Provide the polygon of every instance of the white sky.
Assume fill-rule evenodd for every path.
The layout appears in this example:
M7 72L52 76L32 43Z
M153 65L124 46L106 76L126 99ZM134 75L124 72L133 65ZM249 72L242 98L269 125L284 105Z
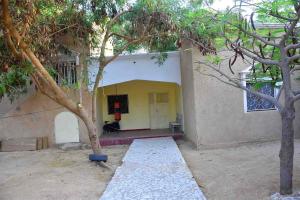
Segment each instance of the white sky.
M219 10L224 10L228 7L232 7L234 5L234 1L232 0L215 0L215 1L212 6L214 9Z
M212 6L214 9L219 10L224 10L229 7L230 8L234 6L235 4L235 0L214 0L214 2ZM246 16L250 16L253 11L253 7L249 6L243 6L242 9L244 10L243 15ZM247 2L256 3L262 1L260 0L250 0ZM255 20L255 15L254 18Z
M213 8L217 10L224 10L229 7L230 8L235 5L235 0L214 0L214 3L212 5ZM246 15L251 14L252 10L251 8L247 7L243 7L243 9L247 12L245 13ZM249 0L249 2L253 3L261 1L259 0ZM128 0L129 3L133 3L137 0Z

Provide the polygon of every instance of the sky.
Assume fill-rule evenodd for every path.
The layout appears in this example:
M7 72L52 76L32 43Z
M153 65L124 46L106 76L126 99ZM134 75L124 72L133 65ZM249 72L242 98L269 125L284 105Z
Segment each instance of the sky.
M233 0L214 0L214 2L212 6L214 9L219 10L224 10L228 7L230 8L234 6L235 5L235 1ZM245 6L243 6L242 9L244 10L243 15L246 16L250 16L253 11L253 7ZM248 2L255 3L261 1L259 0L251 0ZM255 17L254 18L255 20Z
M234 1L232 0L215 0L215 1L212 6L214 9L219 10L223 10L227 8L228 7L232 7L234 5Z

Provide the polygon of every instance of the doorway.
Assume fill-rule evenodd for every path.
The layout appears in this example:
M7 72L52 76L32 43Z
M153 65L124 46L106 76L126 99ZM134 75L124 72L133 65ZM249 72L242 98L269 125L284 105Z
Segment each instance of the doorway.
M149 99L150 119L150 129L163 129L168 128L169 118L168 116L169 112L169 97L168 93L150 93L149 95Z
M58 114L55 119L55 140L56 144L67 143L75 142L79 142L79 133L78 120L74 114L69 112L62 112Z

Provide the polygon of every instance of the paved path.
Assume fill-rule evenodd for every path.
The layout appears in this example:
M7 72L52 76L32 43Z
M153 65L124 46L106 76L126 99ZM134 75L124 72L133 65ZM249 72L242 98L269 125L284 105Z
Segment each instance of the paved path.
M205 198L194 179L183 158L176 144L172 138L166 137L168 138L137 139L132 143L123 160L123 164L117 169L115 174L103 194L100 200L205 200Z

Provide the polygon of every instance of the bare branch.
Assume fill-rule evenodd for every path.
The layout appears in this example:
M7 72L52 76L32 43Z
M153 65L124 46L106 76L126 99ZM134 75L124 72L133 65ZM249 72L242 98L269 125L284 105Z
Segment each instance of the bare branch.
M253 52L246 48L242 46L237 46L236 43L232 42L229 38L224 35L225 39L232 45L236 47L235 48L239 50L248 57L258 62L268 65L279 65L279 62L278 61L270 60L272 59L263 58L259 56Z
M293 91L293 93L295 96L300 95L300 90L298 91Z
M186 37L188 38L184 38L191 41L195 44L199 45L202 49L207 51L208 52L214 52L215 50L215 49L207 47L208 46L204 44L189 37ZM220 52L222 51L217 51Z
M279 43L278 45L277 43L266 40L265 38L253 32L250 32L246 30L241 26L237 26L229 22L225 22L237 28L244 33L264 43L265 44L276 47L279 47Z
M215 75L201 72L198 70L199 73L205 76L207 76L215 78L221 82L225 84L229 85L233 87L240 88L238 87L234 84L230 82L228 82L219 77Z
M300 59L300 54L296 54L296 55L289 57L288 58L289 63L296 60Z
M295 49L300 48L300 43L296 43L298 44L291 44L286 46L285 49L286 52L291 49Z
M292 70L291 68L290 74L292 74L296 71L300 71L300 66L298 66L294 67Z
M268 65L278 65L279 63L280 62L276 61L270 59L262 58L256 55L255 55L247 49L243 47L238 47L239 49L244 54L248 57L258 62Z
M296 20L292 21L292 22L286 33L282 36L282 38L279 43L281 45L279 46L284 46L284 44L289 37L293 32L295 28L296 27L298 22L300 18L300 10L298 7L298 10L296 12L297 16Z
M295 102L299 100L300 100L300 94L296 95L293 99L293 102Z
M248 88L244 86L241 82L236 80L229 76L221 70L215 66L209 63L204 62L200 61L199 61L196 63L203 64L221 75L221 76L225 77L228 81L235 85L235 87L237 87L246 91L252 94L267 100L268 101L274 104L278 109L281 113L282 107L282 106L279 101L275 100L277 99L269 95L264 94L254 90Z

